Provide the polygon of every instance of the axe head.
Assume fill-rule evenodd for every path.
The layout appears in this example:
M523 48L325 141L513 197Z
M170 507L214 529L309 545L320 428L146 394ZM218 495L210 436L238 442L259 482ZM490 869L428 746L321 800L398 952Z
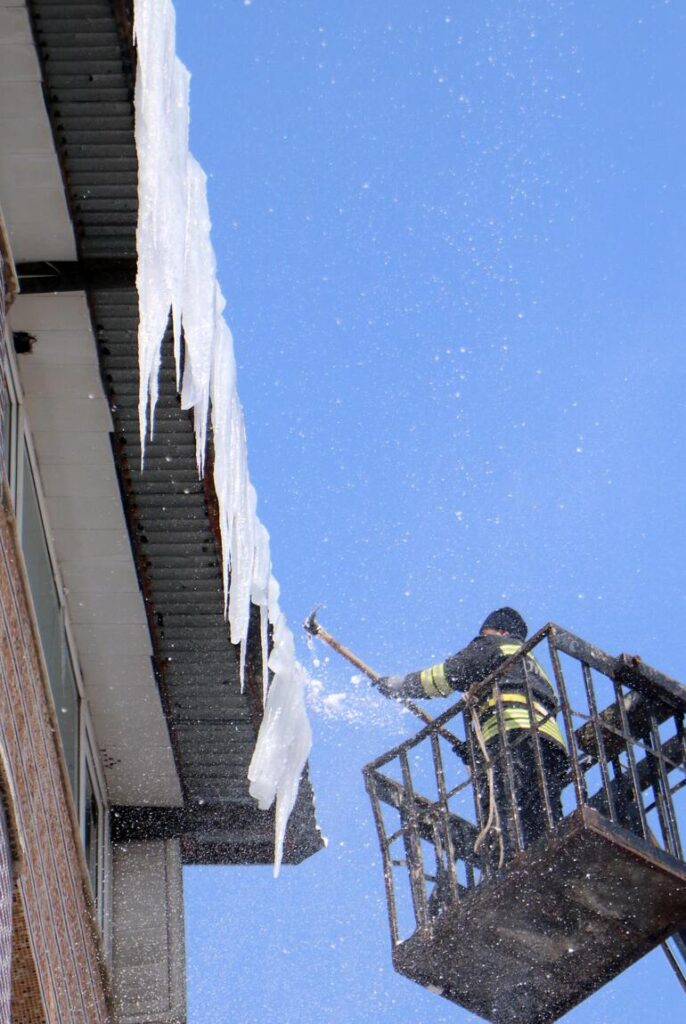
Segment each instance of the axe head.
M304 630L313 636L317 636L320 629L319 625L316 620L317 613L322 606L320 605L315 608L305 620L303 624Z

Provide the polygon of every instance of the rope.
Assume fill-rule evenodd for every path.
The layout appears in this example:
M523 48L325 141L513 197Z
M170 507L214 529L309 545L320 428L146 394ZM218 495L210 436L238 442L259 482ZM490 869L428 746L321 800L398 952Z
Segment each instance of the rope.
M502 868L504 860L504 846L500 821L500 817L495 796L494 773L493 763L486 746L475 706L471 703L470 710L473 730L480 748L486 769L489 797L489 808L486 822L475 841L474 852L476 854L492 829L495 831L498 839L499 849L498 869ZM493 699L496 700L495 688L493 694Z

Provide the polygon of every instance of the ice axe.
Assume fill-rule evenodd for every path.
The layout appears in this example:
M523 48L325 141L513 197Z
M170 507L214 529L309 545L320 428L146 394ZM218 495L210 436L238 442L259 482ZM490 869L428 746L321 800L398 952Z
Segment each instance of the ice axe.
M370 679L373 683L377 683L381 676L333 636L317 622L316 617L320 605L306 618L303 624L305 631L311 635L320 639L351 663ZM426 724L433 724L434 719L410 699L401 699L401 703L406 707ZM448 740L461 757L465 751L465 744L446 729L438 729Z

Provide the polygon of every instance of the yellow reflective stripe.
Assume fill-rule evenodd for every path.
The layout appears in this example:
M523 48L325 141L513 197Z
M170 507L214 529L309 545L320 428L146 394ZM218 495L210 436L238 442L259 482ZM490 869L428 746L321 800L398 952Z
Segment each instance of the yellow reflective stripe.
M513 702L523 704L528 704L527 696L519 693L505 692L501 694L501 702L506 703ZM489 698L478 710L479 715L496 706L496 702L495 698ZM544 716L550 713L542 704L534 700L532 705L540 715Z
M440 663L439 665L433 666L431 670L436 688L443 697L448 696L453 692L452 688L446 680L445 673L444 663Z
M531 720L528 710L522 708L502 707L505 731L517 729L531 729ZM562 734L556 722L552 718L539 725L539 732L566 748ZM490 739L498 733L498 716L494 713L481 726L484 742ZM545 714L537 713L536 717L539 723L545 716Z
M503 643L499 645L500 651L504 654L509 656L514 654L521 649L522 645L517 643Z
M533 664L536 669L545 680L551 685L549 677L544 669L532 653L528 652L526 656Z
M437 695L433 682L431 671L431 669L423 669L420 674L420 681L423 689L427 697L433 697Z
M505 708L503 714L505 731L517 729L529 729L531 724L528 714L512 709L509 713ZM547 736L564 747L564 741L560 729L554 721L550 720L539 726L539 732ZM482 729L484 740L490 739L498 733L498 721L497 716L493 716L483 724Z
M528 701L526 695L510 692L504 692L501 696L505 729L530 728L531 722L528 706ZM562 734L554 718L549 717L552 713L537 701L533 701L536 719L539 724L539 732L546 735L567 749ZM493 737L498 731L497 714L491 716L481 725L485 740ZM490 698L479 708L478 713L480 717L490 709L496 707L496 698ZM512 704L526 705L526 707L512 707Z
M552 742L566 750L566 745L558 727L552 723L547 723L539 728L539 733L545 736ZM498 726L496 721L490 728L483 730L483 736L484 742L489 742L498 735ZM528 723L523 724L519 723L505 723L505 732L517 730L529 730Z
M420 676L421 685L428 697L442 696L444 697L448 696L453 692L445 677L444 663L440 663L421 671Z
M503 708L503 718L506 728L515 728L519 727L524 728L528 728L530 724L530 718L527 711L518 709L513 709ZM495 725L497 728L498 716L493 714L482 727L484 733ZM509 723L512 723L511 727Z
M539 732L550 737L553 740L561 745L566 751L566 746L564 738L558 725L554 720L550 720L539 726Z
M507 656L515 655L521 649L523 645L518 643L501 643L499 646L500 651ZM528 652L525 657L530 660L537 671L549 682L549 678L546 672L532 653Z

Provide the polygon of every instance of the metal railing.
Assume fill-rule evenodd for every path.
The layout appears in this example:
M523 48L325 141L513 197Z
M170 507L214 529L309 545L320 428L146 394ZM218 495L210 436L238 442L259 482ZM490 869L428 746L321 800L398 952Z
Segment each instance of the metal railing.
M394 947L418 929L426 929L446 910L503 873L512 859L556 829L561 821L582 807L593 808L603 819L682 863L684 858L678 823L686 812L686 688L631 656L612 657L553 624L547 624L494 672L418 733L366 766L364 772L381 846L392 943ZM540 674L551 683L551 698L541 699ZM515 671L520 684L516 698L510 690ZM488 730L484 727L486 706L491 720Z

